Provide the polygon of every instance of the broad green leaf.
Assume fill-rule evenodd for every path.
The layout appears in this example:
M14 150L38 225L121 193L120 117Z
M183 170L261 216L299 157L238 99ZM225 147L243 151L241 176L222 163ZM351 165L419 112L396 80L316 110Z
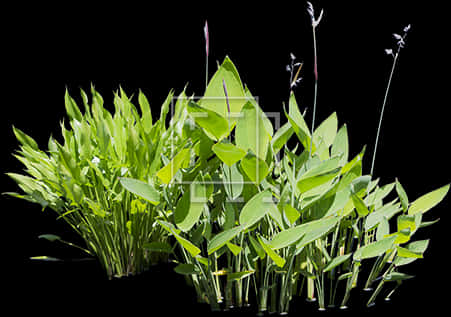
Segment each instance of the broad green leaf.
M276 154L281 150L291 137L293 135L294 131L290 123L291 122L287 122L279 128L276 132L271 141L271 142L273 149L274 154Z
M403 187L400 182L396 178L396 185L395 185L397 193L400 199L402 207L404 212L407 212L409 205L408 197Z
M242 159L246 154L246 152L240 148L236 146L231 143L227 143L221 142L223 143L216 143L212 148L213 152L218 156L220 160L226 164L226 165L231 166Z
M406 248L400 247L398 245L397 250L397 254L399 257L408 258L423 258L423 254L419 252L415 252L410 250Z
M351 197L355 208L359 216L360 217L364 217L368 215L369 213L369 211L364 202L361 198L354 194L352 194Z
M173 252L173 248L169 243L165 242L153 241L155 242L152 242L144 243L142 247L147 250L154 252L171 253Z
M409 243L406 247L406 249L417 254L423 254L426 250L428 246L429 242L429 240L421 240ZM407 258L399 257L399 256L395 258L394 265L399 266L409 264L415 261L417 259L415 258Z
M54 241L58 241L62 239L58 236L53 234L41 234L43 235L39 235L38 238L43 239L45 239L52 242Z
M228 135L231 128L232 127L228 121L223 117L217 113L213 111L204 108L191 101L188 104L187 109L191 117L192 117L196 124L203 128L207 135L211 138L216 140L220 140L224 138Z
M193 265L195 264L187 263L180 263L182 264L178 264L174 269L174 271L180 274L184 275L188 275L197 274L199 273L197 268Z
M255 271L248 270L250 271L245 271L229 273L227 275L227 280L232 281L237 281L249 276L253 274Z
M201 252L199 248L186 239L182 237L174 232L173 233L173 234L176 239L182 246L185 249L192 255L190 256L196 257Z
M177 153L168 164L159 170L156 175L160 178L163 183L168 184L169 184L174 177L178 170L183 167L186 167L190 157L190 149L188 148L184 148Z
M268 175L269 171L268 167L265 161L251 153L248 153L241 161L240 165L243 170L251 181L258 185L261 183L264 178Z
M349 156L349 143L348 138L347 127L345 123L339 130L336 135L331 148L331 156L343 155L341 157L340 165L344 165L347 161Z
M344 165L341 171L342 176L343 175L347 173L356 167L361 169L363 157L365 153L366 149L366 146L364 146L361 152L357 155L350 161Z
M399 281L413 278L414 276L398 272L393 272L388 274L384 277L384 281L388 282L393 281Z
M390 234L390 226L388 221L386 217L383 217L378 226L377 225L376 240L379 241L383 239L388 235Z
M265 160L269 144L269 136L266 131L261 114L251 102L247 102L242 108L240 117L237 120L235 131L235 135L236 145L247 152L249 150L259 158Z
M120 182L124 188L136 195L146 200L155 205L158 205L160 200L160 195L158 191L154 187L149 184L135 179L121 177Z
M288 114L284 109L286 116L288 120L299 140L306 150L309 151L311 142L311 134L309 129L298 107L295 97L293 93L291 93L289 103L289 110ZM316 147L314 143L312 146L312 153L316 152Z
M207 249L208 255L210 255L222 247L228 242L241 232L243 230L243 226L238 226L224 231L216 235L208 242L208 246Z
M365 223L364 227L366 231L370 230L376 226L382 221L384 217L388 220L389 220L395 215L402 210L399 204L388 204L383 206L375 211L369 214L365 219Z
M237 199L241 194L243 190L244 185L244 181L243 176L239 171L236 164L235 164L230 167L225 165L223 166L224 178L224 187L227 194L229 198L233 200Z
M359 261L381 255L393 247L395 241L397 237L398 236L394 235L372 243L364 246L359 249L355 252L353 257L355 261Z
M289 204L285 204L283 208L285 214L287 218L290 223L291 224L295 223L298 218L299 220L300 214L301 213Z
M199 101L199 105L206 109L215 112L224 118L226 118L228 114L228 109L223 85L223 81L225 81L230 107L232 124L235 121L237 116L241 111L242 108L247 101L245 94L244 88L241 82L237 69L229 57L226 57L221 65L209 82L203 98Z
M243 228L247 228L252 227L256 223L268 213L270 208L273 208L274 204L272 198L272 194L269 190L265 190L251 198L244 206L241 211L239 217L239 221Z
M410 207L408 211L408 215L414 215L418 213L424 213L432 208L442 201L448 192L450 185L447 185L440 188L422 196L413 202Z
M300 249L312 242L322 237L330 232L337 224L340 219L339 217L332 217L330 218L321 219L317 222L313 222L315 221L310 222L310 226L308 226L306 232L298 242L296 246L297 249Z
M236 256L242 251L242 248L241 247L230 242L227 242L226 244L229 250Z
M275 235L270 244L272 248L277 249L283 248L292 244L299 241L300 244L305 245L318 238L330 231L338 222L339 218L335 217L324 219L316 220L302 224L298 226L284 230Z
M262 247L266 253L274 262L277 266L282 267L284 266L286 261L273 250L268 243L263 237L257 236L259 242Z
M342 264L343 263L351 257L352 253L349 253L349 254L338 256L332 259L326 266L323 271L323 272L327 272Z
M398 216L397 221L397 225L398 231L401 231L405 229L409 229L411 231L409 232L414 232L416 228L415 216L411 216L402 214L403 215Z
M316 187L326 183L330 181L336 177L340 172L339 161L340 163L340 157L334 157L322 162L318 165L310 169L303 174L299 179L297 184L297 188L302 192L306 192Z
M318 128L314 131L313 136L314 144L319 145L322 143L324 144L325 148L329 148L333 143L336 137L337 133L338 122L336 113L334 112L318 126Z
M264 259L266 255L266 254L263 248L255 238L251 235L248 235L249 239L254 250L259 257L260 259Z
M185 232L189 231L198 221L201 215L205 205L207 201L205 185L196 178L196 180L190 184L189 189L185 191L182 197L179 201L176 207L174 214L174 221L178 228Z

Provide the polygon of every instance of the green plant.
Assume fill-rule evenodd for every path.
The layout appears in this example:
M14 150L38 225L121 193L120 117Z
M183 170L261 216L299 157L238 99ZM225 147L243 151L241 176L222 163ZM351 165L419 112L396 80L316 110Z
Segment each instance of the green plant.
M69 128L61 122L62 144L52 137L48 141L48 152L41 151L33 139L15 127L14 132L21 145L19 150L15 156L24 164L26 174L8 173L11 178L15 180L25 194L7 193L12 196L40 204L43 208L49 208L55 211L60 219L64 220L85 240L86 246L78 247L98 258L109 277L138 273L146 269L153 262L160 261L161 254L148 251L145 246L152 241L166 241L167 235L161 227L155 225L155 217L164 211L160 203L161 193L155 181L155 175L163 165L161 156L169 153L169 145L174 146L180 142L171 134L176 124L166 128L165 119L174 93L169 94L163 105L159 120L153 123L149 104L144 94L140 92L138 98L141 115L122 89L114 95L115 113L111 113L104 108L102 96L92 87L92 97L90 106L87 95L81 91L84 108L83 114L66 90L65 105L69 121ZM125 190L120 183L132 185L138 182L125 178L131 177L147 183L149 189L144 199L138 199ZM42 235L43 239L65 241L54 235Z

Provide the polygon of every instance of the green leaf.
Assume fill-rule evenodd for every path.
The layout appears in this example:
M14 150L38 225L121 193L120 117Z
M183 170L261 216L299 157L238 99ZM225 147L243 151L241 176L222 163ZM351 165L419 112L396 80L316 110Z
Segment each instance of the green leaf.
M30 260L49 261L47 262L58 262L63 260L54 257L44 256L33 256L35 257L30 257Z
M354 194L351 195L353 203L356 209L359 216L360 217L364 217L368 215L369 213L369 211L364 202L361 198Z
M277 266L282 267L284 266L286 261L273 250L268 243L263 237L259 236L257 236L259 242L262 247L266 253L274 262Z
M193 265L195 264L187 263L183 263L178 265L174 268L174 271L179 274L186 275L198 274L199 273L197 268Z
M264 249L263 248L255 238L251 235L249 235L249 239L254 250L259 257L260 259L264 259L266 254Z
M405 191L400 182L396 178L396 186L395 184L396 191L400 199L403 210L405 213L408 209L409 205L408 197Z
M208 242L208 246L207 249L208 255L210 255L222 247L242 231L244 227L242 226L238 226L224 231L216 235Z
M143 92L139 90L138 100L141 111L142 116L141 123L146 133L150 133L150 132L152 128L152 118L151 109L148 101L146 97Z
M318 126L318 128L314 131L313 136L314 144L319 145L322 143L324 144L325 148L329 148L333 143L336 137L337 133L338 122L336 113L334 112Z
M52 242L54 241L58 241L62 239L58 236L53 234L43 234L38 236L39 239L45 239Z
M67 89L66 88L65 97L65 105L67 113L71 120L75 119L76 120L80 123L83 119L82 115L78 107L73 99L69 94Z
M229 129L232 127L226 119L217 113L202 107L191 101L188 104L187 109L191 117L192 117L196 124L203 128L207 135L211 138L216 140L220 140L226 137L229 133Z
M237 199L241 194L243 190L244 184L244 180L235 163L230 167L223 165L224 179L224 187L227 194L229 198L233 200Z
M412 242L407 245L406 249L417 254L423 254L426 250L429 244L429 240L420 240L418 241ZM409 264L415 261L418 258L406 258L397 256L395 259L394 263L396 266L400 266L404 265Z
M343 263L351 257L352 253L349 253L349 254L338 256L332 259L326 266L323 271L323 272L327 272L342 264Z
M340 165L344 165L347 161L349 156L349 143L348 138L347 127L345 123L339 130L336 135L331 148L331 156L343 155L341 157Z
M274 208L274 204L272 198L272 193L268 190L266 190L260 193L259 193L253 197L245 204L240 213L239 217L239 221L242 226L246 229L253 226L256 223L268 213L270 208Z
M278 129L272 139L271 142L273 149L274 154L277 154L283 147L288 141L291 137L293 135L294 131L290 123L291 122L287 122Z
M291 93L289 103L289 110L288 114L284 109L286 116L288 120L299 140L306 150L308 151L310 150L311 136L309 129L302 115L299 110L295 97L293 93ZM312 146L312 153L316 152L316 147L314 143Z
M393 272L388 274L384 277L384 281L388 282L393 281L400 281L413 278L414 276L402 273L397 272Z
M283 208L285 214L288 220L291 224L295 223L298 218L299 220L300 214L301 213L289 204L285 204Z
M256 108L251 102L247 102L242 108L240 117L238 118L235 130L235 135L236 145L247 152L249 150L259 158L265 160L269 144L269 136L266 132L262 116Z
M423 254L419 252L415 252L410 250L406 248L400 247L398 245L397 250L397 254L399 257L408 258L423 258Z
M242 159L246 154L246 152L240 148L236 146L231 143L218 143L214 145L213 145L212 149L214 153L218 156L220 160L226 164L226 165L231 166Z
M20 130L16 128L13 125L13 131L17 139L21 144L23 146L29 146L33 149L38 151L39 149L37 144L34 139L29 136Z
M154 242L144 243L142 247L147 250L154 252L171 253L173 252L173 248L169 243L165 242L162 242L156 241Z
M225 81L230 107L232 124L236 120L236 116L240 113L242 108L247 100L244 89L237 70L235 66L228 56L226 57L221 65L209 82L203 98L199 101L199 105L206 109L215 112L224 118L226 118L228 114L228 110L225 93L224 92L223 81Z
M186 167L190 157L190 149L188 148L184 148L177 153L169 163L158 171L156 175L160 178L163 183L168 184L169 184L174 177L178 170L183 167Z
M173 233L173 234L176 239L182 246L185 249L192 255L190 256L196 257L199 253L200 255L201 250L196 246L186 239L182 237L174 232Z
M196 180L190 184L189 189L185 191L182 197L179 201L176 207L174 214L174 221L178 228L185 232L189 231L198 221L201 215L205 205L207 201L205 185L196 178Z
M414 215L418 213L424 213L432 208L442 201L448 192L450 185L447 185L440 188L422 196L413 202L410 207L408 211L408 215Z
M262 181L269 173L269 169L265 161L264 161L258 157L251 153L248 153L241 161L240 165L243 170L252 182L254 182L258 186Z
M392 248L397 237L397 235L394 235L364 246L359 249L355 252L353 257L355 261L359 261L381 255L387 251L388 250Z
M226 244L229 250L236 256L242 251L242 248L241 247L230 242L227 242Z
M326 183L330 181L337 176L340 172L339 161L340 163L340 157L333 157L333 158L326 160L322 162L318 165L310 169L301 176L298 181L297 185L298 189L302 192L306 192L314 188Z
M338 222L339 218L335 217L331 217L333 218L328 218L311 221L292 228L287 229L280 232L274 236L270 243L271 247L275 249L278 249L286 247L298 241L303 245L315 240L330 231Z
M160 200L160 195L158 191L154 187L149 184L135 179L122 177L120 180L121 185L126 189L136 195L146 200L155 205L158 205Z

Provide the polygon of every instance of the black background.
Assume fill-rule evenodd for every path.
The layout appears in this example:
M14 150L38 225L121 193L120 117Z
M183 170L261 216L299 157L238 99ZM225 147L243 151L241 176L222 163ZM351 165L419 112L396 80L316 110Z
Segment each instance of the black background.
M17 186L3 173L20 171L23 166L10 154L18 148L10 125L15 126L34 137L41 147L45 148L50 135L60 138L59 122L65 118L63 97L66 87L77 100L80 87L89 92L91 82L111 106L113 91L122 86L128 94L136 94L141 88L150 100L154 114L158 114L160 106L170 89L179 94L188 82L187 94L202 94L204 87L205 45L203 35L204 21L208 19L210 34L210 76L225 56L229 55L238 68L242 80L259 100L264 111L281 111L288 97L289 74L285 70L291 52L304 63L302 83L295 90L301 109L308 108L307 119L311 123L313 91L312 58L312 36L305 3L259 2L252 5L242 2L237 4L222 2L201 6L172 3L166 6L111 2L101 6L85 3L44 6L23 3L3 10L2 35L2 84L1 110L2 170L1 191L17 191ZM387 105L375 171L382 183L393 182L396 176L403 184L411 200L429 191L449 183L451 178L448 155L449 139L449 66L447 40L449 28L444 17L444 7L423 2L401 1L312 1L318 14L321 8L325 9L323 20L317 29L319 86L317 123L336 110L340 125L347 122L352 155L356 155L364 145L368 145L364 166L365 172L369 172L377 125L392 59L384 54L384 49L394 47L393 31L400 33L407 24L412 24L406 47L401 53ZM52 263L38 263L28 260L29 256L44 255L79 259L83 254L36 238L41 233L56 233L71 241L80 242L62 221L57 221L51 211L41 212L39 206L2 196L2 253L4 300L18 310L56 314L70 312L149 313L160 311L170 313L209 313L207 308L195 304L194 292L184 284L183 278L163 268L137 278L108 282L95 261ZM357 303L350 310L361 312L402 312L409 313L445 308L449 290L448 257L449 197L439 207L424 216L429 220L441 217L440 222L418 234L418 238L432 238L424 259L405 269L417 277L405 283L389 304L381 302L369 311ZM311 305L299 301L293 308L294 313L315 312Z

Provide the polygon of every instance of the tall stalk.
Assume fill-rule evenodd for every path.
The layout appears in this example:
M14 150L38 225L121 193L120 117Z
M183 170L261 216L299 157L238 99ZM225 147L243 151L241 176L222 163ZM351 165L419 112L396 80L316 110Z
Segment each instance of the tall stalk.
M205 59L206 57L205 64L205 90L207 89L208 83L208 78L209 52L209 34L208 25L207 21L205 21L204 32L205 42L206 48L206 52Z
M393 36L397 41L397 50L394 54L392 49L385 49L386 54L393 56L393 62L389 77L386 88L380 116L377 130L374 150L372 160L370 175L373 175L376 156L378 145L380 132L384 113L388 95L392 80L393 75L396 67L400 52L401 48L403 48L405 44L405 40L408 32L410 29L410 24L403 29L404 34L402 36L398 34L394 33Z

